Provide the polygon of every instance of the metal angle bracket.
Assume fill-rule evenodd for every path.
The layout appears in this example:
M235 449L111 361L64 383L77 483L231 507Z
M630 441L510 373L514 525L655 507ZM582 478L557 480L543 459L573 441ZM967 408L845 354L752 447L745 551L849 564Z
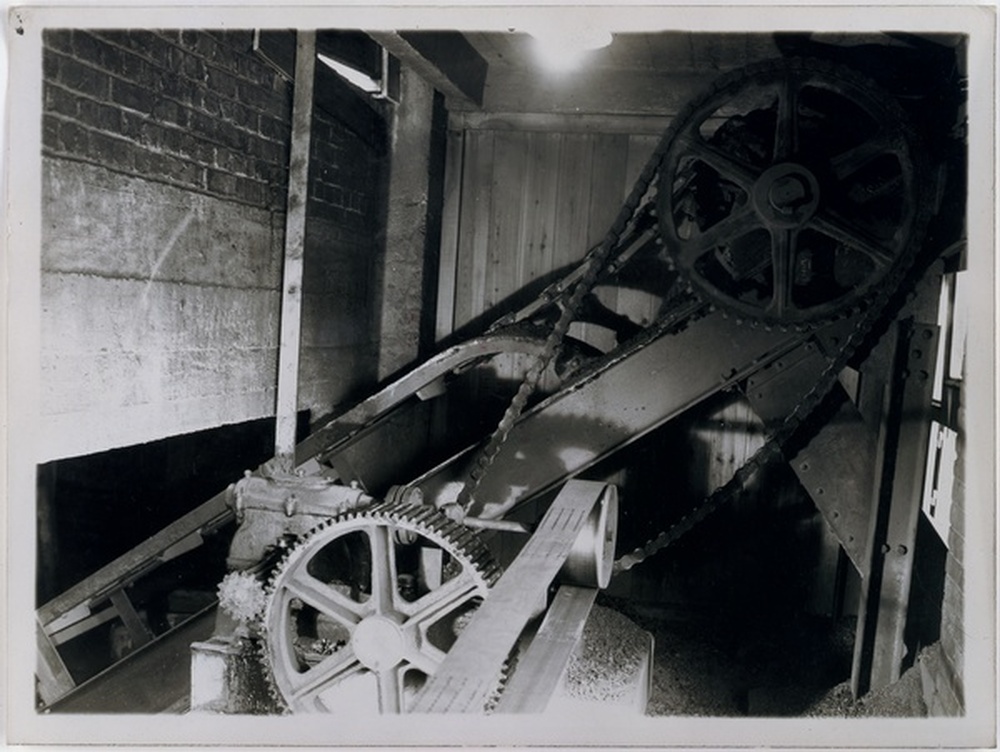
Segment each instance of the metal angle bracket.
M862 572L867 569L867 552L865 542L870 514L870 499L874 476L873 454L877 441L877 435L865 422L859 411L838 386L839 404L831 416L793 457L787 458L791 468L822 514L855 567ZM815 342L808 341L746 379L746 396L751 406L765 424L773 426L784 418L829 365L829 361Z

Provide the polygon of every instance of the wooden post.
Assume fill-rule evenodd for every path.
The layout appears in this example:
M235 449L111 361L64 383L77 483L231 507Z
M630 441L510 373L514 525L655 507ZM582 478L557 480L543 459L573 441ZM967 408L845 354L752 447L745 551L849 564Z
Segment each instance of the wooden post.
M303 263L306 225L315 62L316 31L299 31L297 41L286 220L277 393L275 447L276 464L279 470L291 473L294 469L298 399Z
M36 621L36 638L38 651L37 656L36 676L38 680L38 692L43 705L50 705L73 689L76 685L52 641L41 624Z

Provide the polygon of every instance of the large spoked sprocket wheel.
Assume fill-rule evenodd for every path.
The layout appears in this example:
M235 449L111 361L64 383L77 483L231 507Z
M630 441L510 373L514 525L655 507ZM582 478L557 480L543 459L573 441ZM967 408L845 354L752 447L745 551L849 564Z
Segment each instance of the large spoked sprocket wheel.
M673 263L699 296L738 317L763 324L805 326L825 322L863 307L880 286L897 280L910 264L930 211L927 169L924 154L900 106L872 82L848 69L814 60L790 59L760 63L722 77L708 93L691 104L672 125L661 163L658 202L660 230Z
M341 516L321 525L292 548L271 579L262 626L265 670L271 679L276 700L288 711L365 714L406 712L418 690L434 672L501 572L475 534L430 507L388 504Z

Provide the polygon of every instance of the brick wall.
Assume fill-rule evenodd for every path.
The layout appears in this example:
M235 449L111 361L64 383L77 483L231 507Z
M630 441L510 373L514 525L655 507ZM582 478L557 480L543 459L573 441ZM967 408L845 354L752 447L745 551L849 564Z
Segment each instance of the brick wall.
M251 32L53 30L46 33L44 62L45 94L43 147L46 154L84 161L119 172L267 209L282 210L286 188L291 88L251 51Z
M72 30L47 30L43 40L42 417L44 460L73 456L273 414L292 86L253 52L251 31ZM325 413L373 378L375 338L370 319L373 265L377 263L381 157L379 145L362 141L328 115L317 116L307 247L300 408Z
M375 279L383 261L383 192L386 143L363 139L322 109L317 109L313 123L309 208L303 283L303 321L299 405L316 419L329 415L338 404L366 396L376 377L379 343L375 317L378 295ZM345 107L367 107L366 103L353 99L341 103Z

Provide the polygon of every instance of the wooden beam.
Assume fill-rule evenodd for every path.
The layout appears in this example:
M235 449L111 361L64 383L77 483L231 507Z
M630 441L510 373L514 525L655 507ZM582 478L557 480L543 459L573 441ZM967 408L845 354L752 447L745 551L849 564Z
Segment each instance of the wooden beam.
M464 169L464 144L465 136L463 132L449 128L447 136L444 182L444 194L441 239L438 274L439 278L436 302L437 303L435 338L438 343L454 331L454 312L458 267L459 245L459 221L461 210L462 188L462 177Z
M41 623L36 623L37 659L36 676L38 680L38 692L43 703L49 705L72 690L76 685L50 638L46 633Z
M456 131L469 130L528 131L570 133L622 134L633 135L661 135L671 123L672 117L656 115L620 115L579 113L454 111L449 114L449 128Z
M605 69L582 70L559 77L541 75L535 70L514 68L488 76L485 96L480 109L487 112L502 112L629 115L675 116L696 96L706 89L717 76L718 72L694 72L620 71ZM472 109L467 106L451 109Z
M387 132L384 100L362 93L324 64L315 69L315 80L313 85L314 105L339 122L368 144L383 151ZM254 39L254 51L289 82L295 82L296 38L294 31L256 31ZM339 59L345 56L336 53L330 38L330 31L317 35L317 51ZM392 71L383 71L372 76L388 76L392 87ZM369 73L368 66L361 67Z
M496 708L497 713L540 713L544 712L564 673L574 650L579 642L598 592L596 588L562 586L556 594L536 635L528 648L518 661L518 668L504 689Z
M37 612L38 621L46 628L62 616L84 604L96 603L98 599L106 598L111 591L126 585L162 563L164 552L170 550L177 542L186 538L196 531L204 532L220 527L232 519L234 513L227 503L228 491L222 491L206 502L180 518L55 598L40 607Z
M132 648L137 648L147 643L152 639L153 635L148 626L144 623L123 589L117 589L110 594L110 599L118 614L124 624L132 640Z
M297 420L301 322L303 262L305 242L315 69L315 31L298 31L296 61L285 237L285 248L282 293L281 328L278 361L275 448L276 464L281 471L290 473L294 470Z
M474 48L466 42L463 49L457 39L442 48L440 39L434 41L417 33L404 34L393 31L368 31L369 36L402 62L410 67L447 98L449 108L476 109L482 104L488 65Z
M491 591L490 595L475 613L432 676L417 694L413 706L414 713L478 713L482 711L500 676L504 663L530 619L534 617L537 604L545 598L550 584L554 580L573 548L580 531L584 530L592 510L607 497L617 498L615 487L592 481L571 480L561 490L530 539Z

